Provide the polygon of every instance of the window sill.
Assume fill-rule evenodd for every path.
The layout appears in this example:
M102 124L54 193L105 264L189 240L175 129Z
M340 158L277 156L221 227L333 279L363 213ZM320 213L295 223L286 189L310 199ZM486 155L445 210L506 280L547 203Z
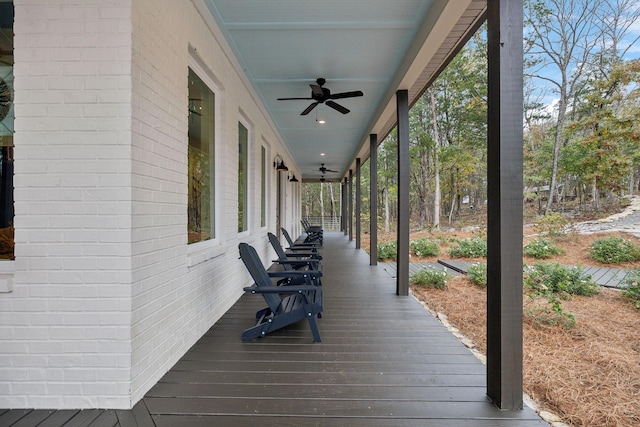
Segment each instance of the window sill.
M226 253L226 247L218 241L209 241L205 242L195 243L188 246L188 262L187 260L188 269L202 263L221 256Z

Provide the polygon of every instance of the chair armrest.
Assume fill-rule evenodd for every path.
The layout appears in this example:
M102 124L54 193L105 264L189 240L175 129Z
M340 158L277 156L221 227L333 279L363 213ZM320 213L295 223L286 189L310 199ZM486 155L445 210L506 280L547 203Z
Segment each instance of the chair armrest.
M314 259L307 259L303 260L272 260L273 263L279 264L283 264L295 266L306 265L312 264L317 265L321 264L320 260Z
M309 258L318 259L318 260L322 259L322 256L317 253L309 252L288 252L290 253L285 253L286 256L290 258Z
M315 270L306 270L304 271L282 271L266 272L271 277L290 277L295 278L308 276L314 278L322 277L322 272Z
M318 249L316 245L311 243L307 243L309 244L293 244L286 248L288 250L310 250L314 252L317 252L317 248Z
M302 272L311 271L320 271L323 269L320 261L308 259L309 260L291 261L283 261L275 260L273 261L275 265L289 266L289 269L285 268L284 272L297 271L304 271Z
M309 291L317 291L319 287L311 285L296 285L292 286L287 286L283 287L273 286L262 286L258 287L254 286L242 288L245 292L249 292L253 294L270 294L274 293L279 294L290 294L303 293Z

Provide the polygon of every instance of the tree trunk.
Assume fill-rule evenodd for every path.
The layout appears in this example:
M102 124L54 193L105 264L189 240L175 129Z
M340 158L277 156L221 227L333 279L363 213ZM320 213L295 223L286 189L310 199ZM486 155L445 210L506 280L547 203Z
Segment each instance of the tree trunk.
M558 116L554 139L554 146L552 170L551 182L549 190L549 195L546 206L545 212L551 209L555 195L557 191L557 182L558 168L560 153L561 143L563 135L563 130L566 112L566 85L565 78L563 75L562 91L561 89L560 99L558 103Z
M337 213L335 209L336 206L334 192L333 186L334 187L333 183L329 185L330 199L331 219L332 224L335 224Z
M386 187L383 190L384 199L385 213L385 233L389 233L390 229L390 204L388 190Z
M439 230L440 219L441 201L440 176L439 161L439 132L436 113L436 107L433 87L429 89L433 122L434 136L434 203L433 229Z

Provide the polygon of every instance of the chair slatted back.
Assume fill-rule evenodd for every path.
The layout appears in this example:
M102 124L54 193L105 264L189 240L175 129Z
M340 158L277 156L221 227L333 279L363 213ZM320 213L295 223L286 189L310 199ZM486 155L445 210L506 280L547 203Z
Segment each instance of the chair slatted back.
M287 262L288 258L281 245L277 237L273 233L268 232L268 238L271 244L274 249L279 260ZM282 264L284 270L289 271L294 269L290 264Z
M239 250L240 256L257 287L273 286L272 282L265 269L257 253L254 248L246 243L239 243ZM281 300L278 294L262 294L269 307L272 312L277 312L281 302Z
M294 245L294 243L290 236L288 232L285 228L281 228L281 230L290 247Z

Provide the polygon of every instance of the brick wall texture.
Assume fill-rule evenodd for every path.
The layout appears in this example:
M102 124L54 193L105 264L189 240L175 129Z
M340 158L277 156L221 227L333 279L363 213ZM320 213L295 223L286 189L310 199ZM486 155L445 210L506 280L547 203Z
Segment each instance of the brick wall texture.
M265 231L275 231L275 173L270 164L276 153L286 153L235 64L228 48L189 0L14 0L15 8L15 262L12 293L0 293L0 408L131 408L237 299L250 281L236 254L239 241L253 243L265 259L271 259ZM187 192L188 70L190 66L206 81L211 83L218 99L216 155L217 240L187 246ZM249 177L250 231L237 234L237 136L239 119L249 129L250 171L257 171ZM268 148L268 228L260 228L260 146ZM297 221L290 208L285 226L298 232ZM287 203L291 204L293 187L288 186Z

